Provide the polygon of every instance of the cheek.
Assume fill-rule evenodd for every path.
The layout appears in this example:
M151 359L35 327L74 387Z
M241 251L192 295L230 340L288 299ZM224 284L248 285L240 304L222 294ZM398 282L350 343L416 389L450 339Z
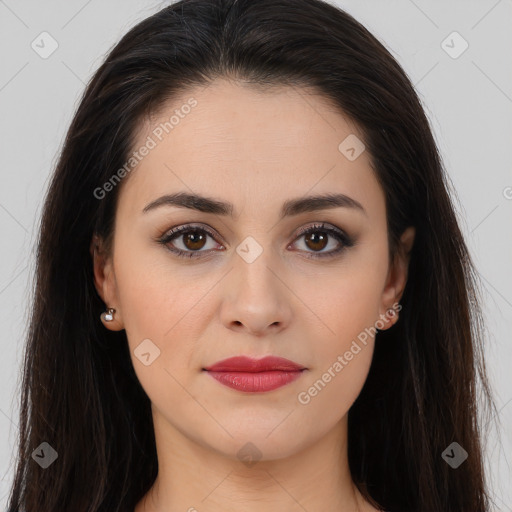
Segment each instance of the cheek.
M318 368L306 379L297 396L297 407L308 423L308 427L311 431L323 433L336 424L347 414L360 393L367 378L373 353L373 342L369 341L366 346L359 344L358 353L352 354L350 362L344 356L345 352L339 354L341 360L337 359L338 355L329 359L329 363L322 368Z
M381 304L382 292L386 275L386 267L377 261L365 261L363 256L356 256L351 262L347 261L341 266L317 276L311 286L309 279L300 282L300 286L294 288L298 295L305 297L307 319L304 324L309 333L309 339L317 338L319 342L315 343L315 353L321 356L320 360L325 364L327 358L332 358L333 354L342 353L350 349L351 341L358 339L362 341L369 337L366 333L374 326L379 317L379 309Z
M151 382L159 376L165 380L170 377L163 372L167 367L170 371L175 367L183 368L188 367L196 336L196 331L200 328L198 314L201 310L200 301L204 293L199 286L193 286L183 273L172 269L171 265L162 258L149 258L151 251L143 250L137 251L133 244L130 252L123 252L119 243L119 255L115 263L118 298L134 368L143 386L152 386ZM149 356L140 357L149 352ZM149 365L143 364L150 361Z
M173 405L181 409L185 407L190 398L183 390L182 385L188 388L188 381L199 373L194 357L203 327L204 317L202 313L203 305L201 301L204 291L197 286L191 286L190 281L182 277L176 272L171 276L168 270L154 266L138 271L136 267L127 264L119 266L118 279L119 299L133 367L141 385L154 403L165 408Z
M174 331L190 324L189 315L193 318L195 308L200 302L206 286L203 279L200 285L189 272L172 263L164 248L149 248L141 244L119 242L115 263L115 270L119 302L126 331L129 338L148 337L152 336L160 342L171 337ZM130 247L130 251L122 251L123 246Z
M322 319L329 328L326 335L314 338L314 333L309 334L311 339L316 341L312 349L312 365L297 396L297 402L311 418L321 416L326 425L335 423L347 413L359 394L367 378L374 352L375 318L375 292L363 293L359 286L357 293L344 295L340 298L331 297L332 301L325 301L322 311Z
M332 420L345 414L358 396L367 378L373 355L375 336L382 290L386 275L386 258L378 250L372 254L359 254L335 271L331 271L317 279L314 286L310 289L307 302L311 314L304 324L308 339L316 341L312 347L311 370L301 389L302 395L298 395L298 403Z

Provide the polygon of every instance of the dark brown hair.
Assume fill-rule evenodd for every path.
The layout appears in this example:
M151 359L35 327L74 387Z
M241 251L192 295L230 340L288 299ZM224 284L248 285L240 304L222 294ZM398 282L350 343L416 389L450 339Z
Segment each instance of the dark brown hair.
M399 322L393 328L378 333L371 369L363 390L349 411L349 462L352 476L362 493L378 507L396 512L488 512L489 498L485 483L481 426L478 420L478 383L484 404L494 407L486 376L482 351L484 334L476 273L455 216L446 175L425 113L409 78L383 45L349 14L321 0L183 0L166 7L135 26L115 46L89 82L70 127L45 200L38 244L34 295L22 375L18 461L8 506L8 512L130 512L152 485L158 469L150 403L134 372L125 333L105 330L98 318L105 306L94 288L90 244L94 232L107 240L111 238L119 186L100 200L93 194L126 162L142 120L186 88L224 77L264 87L279 85L313 88L359 126L386 201L390 254L394 255L401 232L411 224L417 228ZM458 469L452 469L440 455L455 440L470 456ZM44 470L31 455L43 441L58 451L58 459Z

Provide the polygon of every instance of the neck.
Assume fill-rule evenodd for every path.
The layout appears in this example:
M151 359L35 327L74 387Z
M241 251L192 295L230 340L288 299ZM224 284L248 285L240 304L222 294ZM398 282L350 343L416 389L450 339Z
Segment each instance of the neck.
M347 449L347 415L336 426L313 444L280 458L268 458L252 444L240 442L239 447L245 446L246 457L229 456L199 442L190 439L174 428L155 408L153 415L157 448L159 472L152 488L137 505L135 512L172 512L176 511L199 512L227 512L243 510L247 512L267 512L270 505L273 510L286 510L292 512L327 510L343 512L364 512L375 509L365 502L352 480L348 464Z

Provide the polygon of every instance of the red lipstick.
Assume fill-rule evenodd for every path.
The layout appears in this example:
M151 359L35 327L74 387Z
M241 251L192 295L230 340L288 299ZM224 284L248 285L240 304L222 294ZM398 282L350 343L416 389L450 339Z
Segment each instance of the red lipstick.
M283 386L299 378L305 367L287 359L274 356L268 356L261 359L254 359L244 356L239 356L226 359L218 362L211 366L204 368L211 376L219 382L231 388L246 392L264 392L273 390Z

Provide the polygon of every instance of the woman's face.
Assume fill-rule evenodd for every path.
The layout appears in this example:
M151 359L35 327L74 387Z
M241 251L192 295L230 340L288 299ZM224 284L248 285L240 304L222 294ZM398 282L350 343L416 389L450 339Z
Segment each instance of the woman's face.
M125 328L135 371L152 404L156 424L171 437L182 436L205 448L235 459L243 446L251 458L278 459L298 452L345 425L347 412L357 397L368 374L374 347L374 328L387 329L396 321L384 315L399 300L405 284L407 266L403 258L394 265L389 261L385 201L356 127L318 96L290 86L263 92L249 86L217 80L208 87L196 87L174 100L139 131L136 146L138 165L122 179L116 217L112 258L95 256L95 283L107 306L116 309L115 320L106 325L113 330ZM235 388L222 383L204 369L222 360L241 355L256 359L271 355L288 359L306 369L296 373L270 372L266 376L217 374ZM197 198L181 206L161 198L177 194L209 198L213 205ZM190 230L160 242L173 228L186 227ZM336 201L307 199L327 195L339 195ZM403 242L410 248L413 232L408 230Z

